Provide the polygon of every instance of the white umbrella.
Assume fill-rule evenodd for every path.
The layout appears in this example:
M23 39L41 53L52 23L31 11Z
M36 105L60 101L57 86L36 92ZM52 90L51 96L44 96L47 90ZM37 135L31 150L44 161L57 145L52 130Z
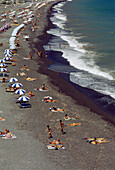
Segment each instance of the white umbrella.
M4 59L0 59L0 63L5 63L6 61Z
M17 99L17 100L22 101L29 101L30 99L30 98L26 96L22 96Z
M4 60L8 60L7 61L12 59L9 57L5 57Z
M18 89L15 91L16 94L20 94L21 95L26 93L27 92L23 89Z
M11 53L7 53L6 52L5 57L11 57L13 55Z
M7 72L7 69L5 68L0 68L0 72Z
M14 82L18 81L18 79L14 77L13 77L11 78L10 78L9 82Z
M6 67L6 64L0 63L0 67Z
M13 88L17 87L21 87L24 86L20 83L15 83L11 85L13 86L11 87L15 87Z

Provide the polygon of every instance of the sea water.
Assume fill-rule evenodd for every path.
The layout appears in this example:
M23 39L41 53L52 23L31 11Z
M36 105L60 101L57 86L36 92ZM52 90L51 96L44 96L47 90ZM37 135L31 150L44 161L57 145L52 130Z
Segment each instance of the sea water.
M69 0L65 2L59 3L53 7L53 12L51 18L51 20L54 25L52 29L48 30L48 33L52 35L52 37L47 45L43 47L48 50L50 44L52 51L59 51L63 52L62 57L67 60L72 68L68 67L64 64L60 62L56 64L49 66L51 70L63 73L69 73L69 79L74 83L86 88L91 89L107 96L100 99L107 103L107 105L112 104L115 108L115 47L115 4L114 0ZM54 58L55 61L55 55Z

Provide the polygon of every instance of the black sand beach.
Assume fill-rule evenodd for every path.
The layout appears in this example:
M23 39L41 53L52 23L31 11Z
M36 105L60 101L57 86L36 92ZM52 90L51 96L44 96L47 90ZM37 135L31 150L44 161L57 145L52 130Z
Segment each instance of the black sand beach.
M38 10L41 14L39 25L41 27L33 33L31 30L31 24L26 25L26 28L23 33L19 38L19 43L22 49L17 49L17 56L13 56L17 60L15 68L10 65L8 67L10 77L17 77L24 86L23 87L27 92L31 91L36 95L29 100L33 108L25 109L19 109L17 104L13 100L18 96L15 94L6 94L4 90L7 86L7 84L0 84L0 89L1 99L0 106L6 121L1 123L1 131L8 127L17 137L15 140L4 140L0 139L1 149L0 164L3 165L1 169L9 170L10 169L19 169L23 170L28 169L32 170L35 169L72 169L114 169L114 125L114 121L110 118L88 98L78 90L77 90L73 84L67 81L59 74L48 69L48 65L52 63L49 59L45 57L45 52L42 46L47 43L50 37L46 32L52 25L48 18L50 13L48 12L53 4L57 3L59 1L55 1ZM59 137L64 142L65 150L48 150L47 147L49 141L55 140ZM37 77L36 81L31 82L24 80L25 77L16 76L16 74L24 64L28 66L30 70L26 74L31 77ZM83 140L86 137L103 137L111 142L110 143L93 145ZM82 123L82 126L74 127L65 127L64 129L67 134L61 135L59 120L62 120L66 124L75 122ZM67 110L64 113L54 113L49 110L51 106L56 106ZM44 103L43 100L44 96L52 96L59 103ZM53 139L47 139L47 133L44 132L48 124L52 129ZM80 118L76 120L65 121L64 118L65 113L74 118L76 114L80 116ZM49 91L44 93L33 89L41 87L44 82ZM33 56L33 60L23 60L23 57L29 56L29 52L31 52ZM23 37L26 33L30 35L30 41L23 41ZM37 54L39 51L43 51L43 56L39 59ZM4 49L8 48L8 43L2 48ZM11 33L9 28L8 33L10 38Z

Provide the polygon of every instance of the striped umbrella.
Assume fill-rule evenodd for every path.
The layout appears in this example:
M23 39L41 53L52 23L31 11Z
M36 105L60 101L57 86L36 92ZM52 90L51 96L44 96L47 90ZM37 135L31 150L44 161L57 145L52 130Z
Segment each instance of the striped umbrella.
M12 87L17 88L15 87L20 87L24 86L20 83L16 83L12 84Z
M4 55L10 54L12 57L12 53L10 51L6 51L5 53L4 51Z
M0 72L7 72L7 69L5 68L0 68Z
M4 55L6 56L4 57L11 57L13 55L9 53L8 53Z
M17 99L17 100L22 101L29 101L30 99L30 98L26 96L22 96Z
M0 67L6 67L6 64L0 63Z
M15 91L16 94L20 94L21 95L26 93L27 92L23 89L18 89Z
M9 57L6 57L3 59L8 61L12 59Z
M5 49L4 52L11 52L13 50L9 49Z
M14 82L18 81L18 79L14 77L13 77L11 78L10 78L9 82Z
M0 63L5 63L6 61L4 59L0 59Z

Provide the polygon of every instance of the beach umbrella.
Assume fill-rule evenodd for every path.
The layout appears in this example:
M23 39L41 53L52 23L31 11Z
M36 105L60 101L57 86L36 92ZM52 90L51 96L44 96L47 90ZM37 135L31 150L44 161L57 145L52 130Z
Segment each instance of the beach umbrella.
M10 51L6 51L5 50L4 55L8 55L8 54L12 56L12 53Z
M12 87L17 88L15 87L20 87L24 86L20 83L16 83L12 84Z
M0 63L5 63L6 61L4 59L0 59Z
M6 64L0 63L0 67L6 67Z
M10 78L9 82L14 82L18 81L18 79L14 77L13 77L11 78Z
M29 101L30 99L30 98L26 96L22 96L17 99L17 100L22 101Z
M4 52L11 52L13 50L9 49L5 49Z
M9 57L6 57L3 59L8 61L12 59Z
M27 92L23 89L18 89L15 91L16 94L20 94L21 95L26 93Z
M13 55L9 53L7 53L6 52L5 57L11 57Z
M0 68L0 72L7 72L7 69L5 68Z

